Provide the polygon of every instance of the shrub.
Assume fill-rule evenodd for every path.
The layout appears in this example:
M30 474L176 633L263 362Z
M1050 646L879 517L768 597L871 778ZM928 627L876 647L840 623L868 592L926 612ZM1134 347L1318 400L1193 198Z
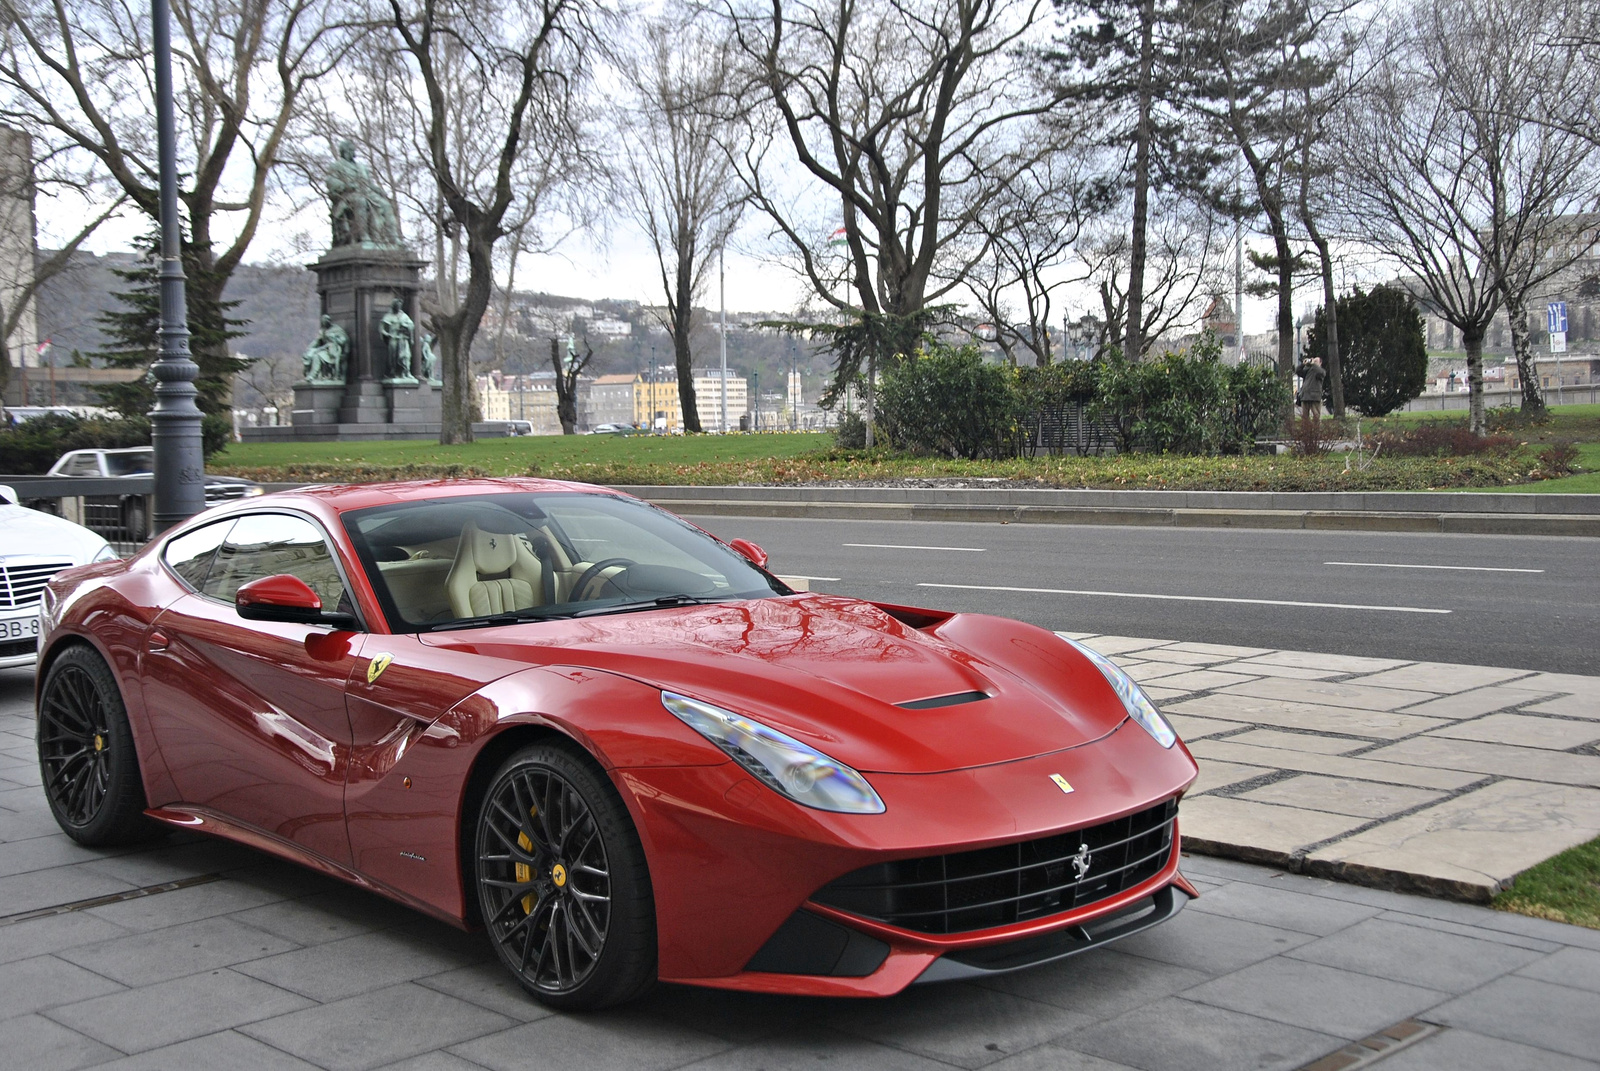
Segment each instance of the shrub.
M1535 474L1537 478L1552 478L1569 475L1574 472L1579 453L1575 445L1563 442L1552 444L1539 452L1537 468Z
M81 418L52 414L32 419L0 431L0 473L20 475L43 475L64 453L79 449L147 446L151 444L151 428L147 417ZM208 459L232 440L232 423L229 414L209 414L202 417L202 453Z
M1514 451L1520 445L1516 439L1504 435L1474 436L1464 423L1430 422L1398 431L1383 431L1374 434L1370 439L1374 448L1381 446L1384 454L1394 457L1501 455Z
M900 449L968 460L1005 457L1012 453L1018 399L1009 368L985 364L975 346L953 349L937 346L895 367L885 375L879 389L877 415L889 442Z
M1194 454L1246 453L1257 437L1277 428L1288 406L1287 390L1269 370L1248 366L1228 367L1220 361L1220 345L1209 335L1189 355L1170 353L1136 364L1114 355L1103 364L1093 411L1116 426L1121 451Z
M1421 394L1426 383L1427 362L1426 343L1422 316L1411 296L1395 288L1380 286L1367 293L1358 289L1335 302L1343 395L1346 405L1368 416L1383 416ZM1306 355L1315 356L1325 353L1326 309L1319 309L1306 338Z
M839 415L835 436L836 445L843 450L858 450L865 448L866 436L866 423L861 415L853 410L847 410Z

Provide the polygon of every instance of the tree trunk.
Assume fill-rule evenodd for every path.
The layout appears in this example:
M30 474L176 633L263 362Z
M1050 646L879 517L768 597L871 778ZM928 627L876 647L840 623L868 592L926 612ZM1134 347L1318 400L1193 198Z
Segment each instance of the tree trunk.
M1151 130L1154 0L1145 0L1140 10L1140 58L1134 178L1134 197L1124 344L1126 358L1131 361L1139 361L1143 348L1143 287L1146 256Z
M450 315L437 320L442 385L441 400L442 415L440 437L440 445L455 445L473 441L473 383L470 357L472 344L490 300L492 289L492 242L469 232L467 236L468 280L460 306Z
M1340 355L1338 340L1336 300L1329 243L1311 221L1308 213L1304 221L1318 253L1323 286L1325 341L1324 363L1328 377L1333 415L1341 419L1345 414Z
M574 379L563 365L559 338L551 338L551 359L558 399L557 412L563 435L576 435L576 401L574 395Z
M1543 398L1532 353L1525 297L1503 291L1511 333L1514 353L1519 375L1522 413L1528 416L1542 416L1546 411L1546 404Z
M692 259L694 251L690 248L686 258L681 247L675 278L676 302L672 322L677 384L685 433L701 433L703 429L698 410L694 385L690 341L693 317Z
M1486 432L1486 422L1483 389L1483 366L1482 351L1485 329L1483 325L1462 329L1462 342L1466 355L1469 396L1469 429L1474 436L1483 437Z
M864 405L865 409L865 434L864 445L869 449L875 447L875 375L876 353L868 351ZM757 405L759 411L759 399Z
M1267 213L1278 259L1278 376L1285 382L1291 381L1295 364L1295 330L1293 312L1293 278L1295 264L1281 210Z

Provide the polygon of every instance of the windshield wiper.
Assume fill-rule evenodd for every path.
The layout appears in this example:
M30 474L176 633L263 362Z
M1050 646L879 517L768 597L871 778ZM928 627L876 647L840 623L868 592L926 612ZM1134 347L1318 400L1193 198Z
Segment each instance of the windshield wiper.
M569 615L573 618L624 613L661 608L710 604L726 601L732 596L724 594L705 596L697 596L685 594L673 594L658 597L654 599L578 610Z
M538 608L525 609L475 617L457 619L426 626L422 631L435 632L509 624L541 620L553 620L575 616L567 613L554 613Z

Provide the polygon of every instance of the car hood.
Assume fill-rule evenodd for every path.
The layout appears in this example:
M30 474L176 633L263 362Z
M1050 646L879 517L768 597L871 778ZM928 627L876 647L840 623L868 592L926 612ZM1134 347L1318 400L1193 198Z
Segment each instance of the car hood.
M577 665L624 675L754 717L864 772L930 773L1000 763L1082 745L1110 733L1127 714L1101 673L1077 650L1047 631L1005 619L976 615L893 613L873 603L827 595L801 595L425 635L423 643L532 664ZM965 695L966 701L910 708L902 704Z
M70 558L74 564L88 563L106 544L106 540L89 529L68 520L18 505L0 504L0 533L4 537L0 544L0 560L10 556L40 556L57 559Z

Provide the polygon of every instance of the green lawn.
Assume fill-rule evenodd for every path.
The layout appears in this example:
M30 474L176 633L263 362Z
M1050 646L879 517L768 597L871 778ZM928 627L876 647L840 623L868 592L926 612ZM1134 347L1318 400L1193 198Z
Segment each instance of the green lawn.
M1600 838L1573 848L1541 863L1520 875L1510 887L1494 899L1493 906L1498 909L1593 928L1600 929Z
M593 466L605 467L620 464L696 465L791 457L831 447L832 435L823 433L782 433L755 435L702 436L602 435L544 436L486 439L452 447L428 442L289 443L235 443L209 460L208 469L274 467L294 464L311 465L361 464L374 466L457 465L478 468L496 475L525 474L532 470L547 471L554 467Z
M1551 423L1515 431L1527 451L1462 457L1380 457L1368 469L1346 468L1347 455L1218 457L1123 455L1108 457L1049 456L979 461L836 449L829 433L810 433L710 436L535 436L493 439L449 447L430 442L406 442L234 444L208 461L209 470L269 482L334 482L475 475L532 475L613 485L674 484L703 485L766 484L954 478L1007 480L1041 487L1200 490L1333 491L1465 489L1600 493L1600 405L1558 408ZM1578 443L1581 474L1557 480L1526 483L1536 464L1532 454L1557 441ZM1362 422L1363 432L1409 426L1441 415L1415 413Z

